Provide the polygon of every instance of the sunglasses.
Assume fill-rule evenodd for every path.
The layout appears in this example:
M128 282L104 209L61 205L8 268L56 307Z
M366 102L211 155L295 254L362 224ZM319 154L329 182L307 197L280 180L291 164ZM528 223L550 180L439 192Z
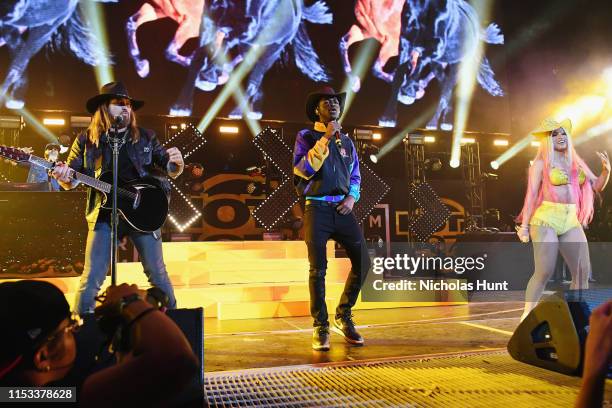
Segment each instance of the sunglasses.
M70 317L68 325L56 331L47 337L41 342L41 346L45 344L53 341L59 337L70 332L75 333L79 331L83 324L83 320L79 318Z

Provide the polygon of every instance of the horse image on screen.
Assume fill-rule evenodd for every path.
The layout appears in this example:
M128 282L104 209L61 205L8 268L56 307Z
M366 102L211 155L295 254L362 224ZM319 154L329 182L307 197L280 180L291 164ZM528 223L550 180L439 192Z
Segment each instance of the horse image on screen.
M89 26L82 17L78 8L79 0L68 0L64 1L50 0L4 0L0 6L0 46L5 46L9 49L10 61L8 70L0 91L6 107L10 109L22 109L25 105L25 95L28 83L27 68L31 59L46 45L52 50L66 50L86 64L94 66L108 62L109 56L103 53L97 39L92 33ZM101 2L113 2L117 0L95 0Z
M463 0L388 0L381 2L369 0L358 0L355 7L356 23L340 41L339 46L344 68L351 81L351 88L356 93L360 88L360 79L353 74L348 57L348 48L354 43L367 38L374 38L381 42L381 49L372 69L373 75L391 84L391 92L383 114L379 119L379 126L395 127L397 123L397 101L409 105L422 98L429 83L435 78L440 84L441 94L436 111L427 124L428 129L452 130L452 94L458 78L459 63L467 58L477 58L478 41L483 41L489 44L504 44L504 38L496 24L492 23L485 29L481 28L478 15L472 6ZM503 96L503 90L496 80L487 58L483 56L479 62L477 81L483 89L493 96ZM398 65L394 72L387 72L383 70L388 60L399 54Z
M231 118L242 118L245 110L248 117L259 120L262 116L263 91L261 87L262 80L273 64L281 59L283 51L291 46L297 68L310 79L317 82L326 82L330 80L330 76L320 61L306 30L306 23L323 24L332 24L332 16L324 2L319 1L307 7L300 1L271 0L267 1L240 1L214 0L206 5L200 26L199 45L192 59L187 79L177 100L170 110L170 115L187 116L192 112L193 95L196 87L205 91L211 91L228 80L229 75L238 64L249 62L244 60L251 48L259 48L259 55L248 76L245 94L246 104L236 106L230 114Z

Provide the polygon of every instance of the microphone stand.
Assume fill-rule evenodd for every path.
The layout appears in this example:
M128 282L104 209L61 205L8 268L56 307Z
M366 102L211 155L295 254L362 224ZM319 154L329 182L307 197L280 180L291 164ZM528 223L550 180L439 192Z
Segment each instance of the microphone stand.
M118 178L118 162L120 150L125 141L124 139L120 139L117 137L119 127L123 120L117 118L111 128L111 132L115 137L108 137L112 151L112 166L113 180L111 193L112 193L111 229L111 256L110 260L111 266L111 285L116 286L116 280L117 257L118 239L118 225L117 202Z

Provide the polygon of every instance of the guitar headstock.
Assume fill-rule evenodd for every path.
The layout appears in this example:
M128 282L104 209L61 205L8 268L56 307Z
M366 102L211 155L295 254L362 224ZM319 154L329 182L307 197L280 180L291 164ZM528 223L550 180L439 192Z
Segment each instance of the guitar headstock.
M32 152L32 148L18 148L0 145L0 156L11 161L19 163L22 162L28 162Z

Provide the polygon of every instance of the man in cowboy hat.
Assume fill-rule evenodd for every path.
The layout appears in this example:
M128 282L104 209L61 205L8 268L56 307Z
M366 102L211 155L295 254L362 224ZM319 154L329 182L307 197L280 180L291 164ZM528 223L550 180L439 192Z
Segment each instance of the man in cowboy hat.
M54 178L50 178L46 168L38 166L31 165L28 173L27 182L30 183L34 183L49 182L49 191L60 191L61 189L58 181ZM50 142L45 146L44 157L46 161L55 162L58 160L61 149L61 145L56 142Z
M124 180L131 180L153 175L156 170L161 170L169 176L175 178L183 172L184 164L180 151L174 147L166 149L160 144L153 131L137 126L134 111L143 106L144 102L131 98L122 82L111 82L102 87L100 93L87 101L86 108L93 116L88 129L77 137L73 143L66 163L55 167L53 174L64 188L69 189L75 187L78 182L70 178L70 169L93 176L112 169L112 151L106 135L114 124L120 123L117 137L125 140L120 150L118 164L118 177ZM83 314L93 312L96 296L105 278L110 262L110 253L107 249L109 244L111 231L110 222L110 211L101 208L101 195L89 188L86 210L86 217L89 227L86 249L84 269L75 304L76 313ZM144 270L151 284L161 289L169 297L171 309L177 305L163 259L161 240L161 234L159 230L152 233L143 233L130 228L127 223L119 222L119 235L129 235L139 253ZM168 183L164 177L166 191L170 192Z
M332 329L342 335L350 344L361 345L365 342L360 334L356 331L351 312L361 288L362 280L369 268L369 260L362 231L352 212L353 206L360 196L360 178L359 165L356 150L350 138L343 134L338 120L342 114L346 93L336 93L331 87L327 87L309 95L306 104L306 115L314 124L314 128L301 130L296 137L293 162L294 168L294 183L299 194L305 197L306 202L305 219L305 240L308 250L310 269L309 274L310 308L314 323L312 346L315 350L329 350L329 329L328 314L325 301L325 279L327 264L326 251L327 241L331 238L344 247L351 261L352 267L346 282L344 290L334 316Z

